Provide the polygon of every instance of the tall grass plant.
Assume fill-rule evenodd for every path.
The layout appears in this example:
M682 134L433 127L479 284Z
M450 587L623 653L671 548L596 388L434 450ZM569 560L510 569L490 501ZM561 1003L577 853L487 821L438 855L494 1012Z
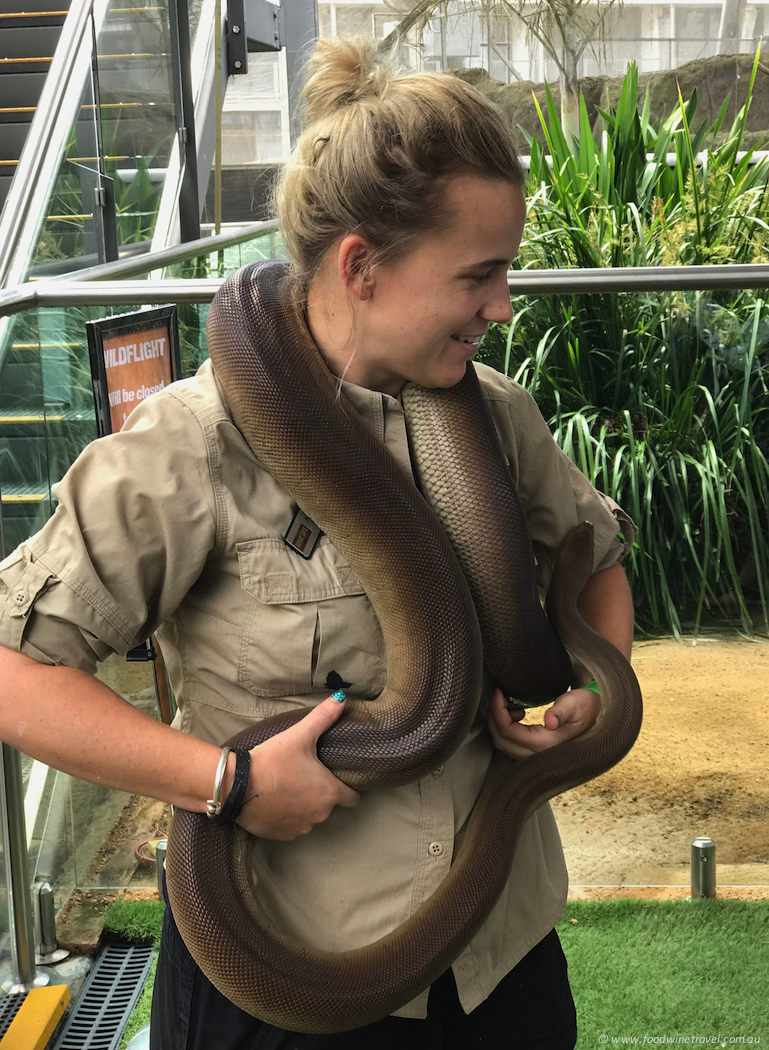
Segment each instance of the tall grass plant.
M769 335L769 307L763 292L609 294L514 297L514 321L491 328L481 351L484 358L522 383L537 400L562 447L596 485L624 506L640 526L630 568L639 626L654 633L697 631L705 624L732 624L747 632L769 628L769 492L767 371ZM517 265L524 269L766 262L769 218L766 159L751 165L751 151L739 156L750 95L722 144L715 145L728 103L712 126L696 126L696 97L683 100L658 129L649 124L649 97L638 106L636 68L631 64L615 106L603 112L603 127L594 137L582 102L582 138L572 150L562 134L551 95L541 116L542 140L530 138L529 222Z

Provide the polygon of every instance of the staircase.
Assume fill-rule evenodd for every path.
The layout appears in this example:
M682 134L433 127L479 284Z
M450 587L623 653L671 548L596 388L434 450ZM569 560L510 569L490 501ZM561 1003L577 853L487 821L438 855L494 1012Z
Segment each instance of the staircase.
M98 61L100 95L94 98L88 85L65 152L34 255L34 276L46 276L101 262L117 256L117 246L149 241L176 125L170 93L166 8L146 5L146 0L127 0L109 12L99 38ZM0 350L0 487L6 550L10 550L42 526L54 509L50 488L60 478L85 445L96 436L84 321L111 313L108 308L43 309L9 318ZM67 11L55 0L0 0L0 205L6 199ZM95 117L99 113L107 191L100 201L99 141Z
M5 0L0 0L0 209L4 203L16 167L69 6L68 0Z

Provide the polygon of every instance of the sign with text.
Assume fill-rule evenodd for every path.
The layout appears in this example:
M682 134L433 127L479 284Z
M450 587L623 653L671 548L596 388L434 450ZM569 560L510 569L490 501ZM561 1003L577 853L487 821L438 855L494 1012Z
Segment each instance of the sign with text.
M87 323L88 339L99 436L119 432L132 410L146 398L161 390L181 376L178 340L178 330L175 306L165 306Z

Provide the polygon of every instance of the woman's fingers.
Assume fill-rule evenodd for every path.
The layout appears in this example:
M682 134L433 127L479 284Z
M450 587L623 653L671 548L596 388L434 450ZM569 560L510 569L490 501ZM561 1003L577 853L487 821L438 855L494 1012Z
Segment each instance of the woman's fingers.
M353 807L359 802L360 795L336 777L317 757L317 740L342 714L345 701L329 697L314 708L296 724L256 746L251 752L251 770L246 801L238 821L247 831L265 838L288 840L309 832L316 824L325 821L336 806Z
M578 688L561 695L545 713L542 725L520 725L521 712L508 710L505 696L498 689L494 695L488 721L490 730L495 746L510 757L521 758L546 749L578 736L587 731L595 722L600 711L600 698L590 690Z

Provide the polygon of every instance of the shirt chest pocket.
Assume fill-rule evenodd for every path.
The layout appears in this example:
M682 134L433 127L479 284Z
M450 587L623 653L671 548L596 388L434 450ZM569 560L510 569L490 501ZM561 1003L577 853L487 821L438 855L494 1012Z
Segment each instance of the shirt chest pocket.
M352 683L351 694L357 698L376 697L384 685L385 663L380 627L357 575L338 550L323 535L310 559L304 559L289 550L280 538L250 540L236 545L241 585L250 596L238 664L238 682L255 695L279 697L322 691L327 674L333 670Z

